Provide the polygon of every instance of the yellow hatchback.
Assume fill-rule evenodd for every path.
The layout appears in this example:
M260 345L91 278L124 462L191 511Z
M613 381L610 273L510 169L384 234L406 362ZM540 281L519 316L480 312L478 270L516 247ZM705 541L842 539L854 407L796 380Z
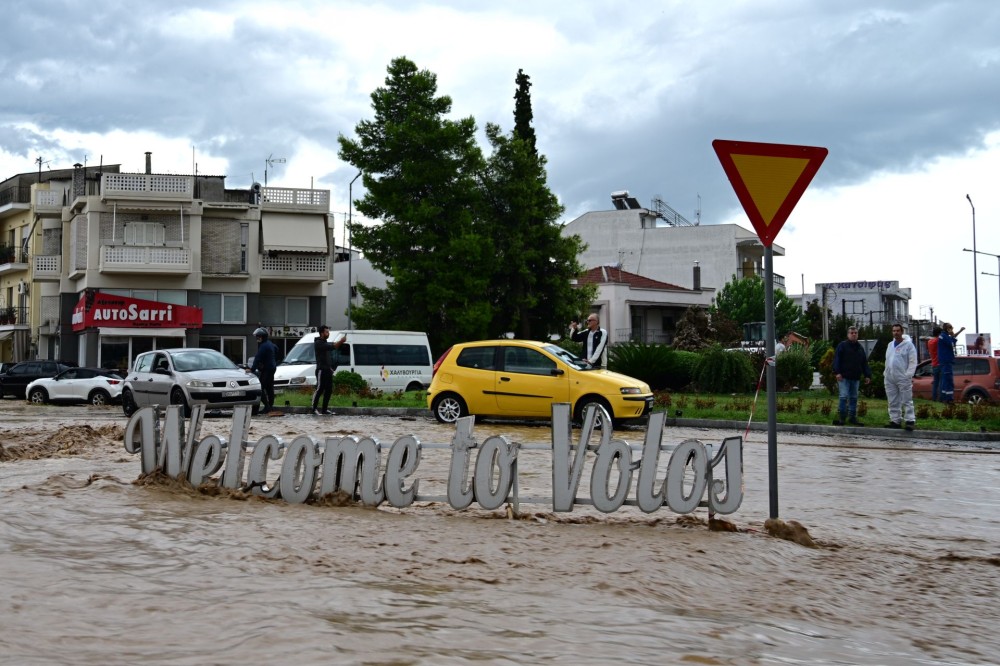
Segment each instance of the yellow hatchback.
M579 421L586 405L594 403L601 404L615 422L645 417L653 406L653 396L648 384L622 374L595 368L585 360L554 344L536 341L500 339L457 344L447 350L436 362L432 381L427 396L429 406L440 423L452 423L465 415L520 418L551 418L552 403L570 403L575 417Z

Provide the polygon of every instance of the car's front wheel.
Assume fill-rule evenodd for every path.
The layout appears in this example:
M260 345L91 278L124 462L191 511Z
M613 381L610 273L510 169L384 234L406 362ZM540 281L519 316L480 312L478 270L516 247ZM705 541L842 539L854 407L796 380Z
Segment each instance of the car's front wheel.
M122 394L122 406L125 417L130 417L135 413L138 408L131 390L128 388L124 388Z
M439 422L449 424L454 423L460 418L467 415L468 411L466 405L459 395L452 393L445 393L433 399L432 410L436 418Z
M176 386L171 390L170 397L170 405L179 405L183 407L183 414L186 418L191 416L191 409L188 404L182 389Z
M604 399L596 396L587 396L578 401L575 417L578 422L582 423L584 414L589 405L596 405L602 407L606 411L608 418L608 424L613 431L615 424L611 407ZM596 429L603 429L605 422L604 414L598 409L595 424Z
M27 396L28 401L37 404L45 404L48 400L48 395L44 388L33 388Z
M96 389L90 393L89 400L90 404L97 406L104 406L109 404L111 399L110 394L106 391L102 389Z

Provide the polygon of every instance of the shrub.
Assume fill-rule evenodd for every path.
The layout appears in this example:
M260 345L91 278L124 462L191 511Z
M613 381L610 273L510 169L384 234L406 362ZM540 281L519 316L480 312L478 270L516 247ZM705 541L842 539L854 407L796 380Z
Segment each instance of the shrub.
M701 353L701 358L697 368L696 381L699 390L711 393L735 393L747 392L752 389L756 378L750 360L747 355L738 351L727 351L718 345L714 345Z
M862 380L859 390L859 394L866 397L886 400L886 394L884 384L884 362L876 361L874 362L870 361L869 366L872 373L871 382L867 384Z
M669 378L669 348L663 345L648 344L640 342L630 342L614 345L609 349L608 364L609 369L641 380L649 384L654 391L670 387Z
M801 346L796 345L777 356L775 365L776 379L776 386L778 390L786 391L795 387L804 390L808 389L812 383L812 367L810 357Z
M666 389L676 390L686 387L692 382L699 358L697 353L675 350L665 345L640 343L625 343L615 345L609 349L609 369L641 380L649 384L652 390L656 391Z
M821 339L817 339L812 342L808 349L812 367L814 371L818 372L820 369L820 365L827 351L833 349L829 341Z
M366 381L360 374L346 370L342 370L335 373L333 380L333 391L339 395L354 394L363 395L371 392Z
M833 371L833 360L835 352L833 348L828 348L824 353L819 364L819 370L821 382L831 395L838 395L838 384L835 373Z

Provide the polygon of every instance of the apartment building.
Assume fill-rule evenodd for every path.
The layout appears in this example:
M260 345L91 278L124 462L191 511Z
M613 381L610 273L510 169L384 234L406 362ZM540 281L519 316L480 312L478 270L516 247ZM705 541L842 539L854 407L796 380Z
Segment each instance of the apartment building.
M121 173L118 168L76 166L65 177L32 184L29 204L0 219L0 234L11 230L24 251L16 268L0 275L0 296L8 283L25 281L25 324L18 324L22 345L0 348L13 362L25 358L58 358L88 365L125 368L138 353L165 347L194 346L217 348L238 364L246 361L256 350L252 332L258 325L268 328L279 347L289 348L307 330L322 322L332 262L329 222L329 190L265 187L226 189L224 176L156 174L152 172L151 155L146 153L146 173Z

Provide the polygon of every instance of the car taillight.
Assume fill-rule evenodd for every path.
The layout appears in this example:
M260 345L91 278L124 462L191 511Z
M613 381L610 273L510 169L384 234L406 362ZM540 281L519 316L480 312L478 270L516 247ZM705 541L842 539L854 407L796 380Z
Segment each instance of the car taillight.
M434 376L438 370L440 366L449 354L453 347L449 347L435 362L432 369L432 376Z
M121 383L122 380L118 379L109 379L105 380L111 385L115 385Z

